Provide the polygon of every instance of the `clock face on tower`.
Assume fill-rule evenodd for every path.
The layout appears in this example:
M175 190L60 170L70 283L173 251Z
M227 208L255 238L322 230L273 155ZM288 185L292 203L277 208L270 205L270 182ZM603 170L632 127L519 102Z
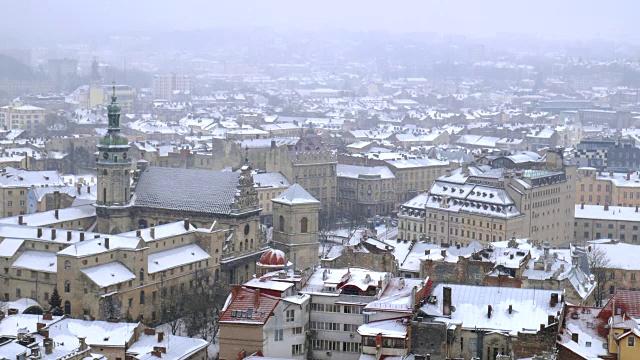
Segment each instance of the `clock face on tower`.
M103 157L104 159L108 159L109 157L109 155L106 151L104 154L103 152Z

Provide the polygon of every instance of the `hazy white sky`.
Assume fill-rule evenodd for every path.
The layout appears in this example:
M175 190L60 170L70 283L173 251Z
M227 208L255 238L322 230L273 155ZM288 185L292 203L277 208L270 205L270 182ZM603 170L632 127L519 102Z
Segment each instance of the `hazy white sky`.
M634 23L640 11L640 0L360 0L225 0L90 0L20 0L3 3L6 12L0 25L0 30L14 37L24 34L45 31L49 34L73 34L77 32L105 32L112 28L117 30L164 29L180 29L264 26L288 29L310 29L385 30L396 32L424 31L486 37L499 33L523 33L549 39L584 39L599 37L638 41L640 37Z

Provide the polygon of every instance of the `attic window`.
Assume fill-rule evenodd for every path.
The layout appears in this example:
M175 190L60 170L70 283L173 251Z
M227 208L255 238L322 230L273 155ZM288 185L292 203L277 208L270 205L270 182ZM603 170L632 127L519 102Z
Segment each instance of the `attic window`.
M592 343L590 342L586 342L585 346L587 347L591 347Z
M591 322L587 322L587 328L588 328L592 329L593 327L593 323Z

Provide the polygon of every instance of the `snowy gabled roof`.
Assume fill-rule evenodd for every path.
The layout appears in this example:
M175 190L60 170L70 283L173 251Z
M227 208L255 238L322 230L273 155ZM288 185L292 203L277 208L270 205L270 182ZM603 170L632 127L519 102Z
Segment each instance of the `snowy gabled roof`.
M337 176L345 178L351 178L355 179L360 178L361 175L365 176L375 176L381 179L394 179L395 177L389 168L385 166L361 166L357 165L337 164Z
M57 273L57 258L55 252L31 250L25 250L12 265L12 268L20 269L24 269L49 273Z
M120 262L115 261L108 263L86 268L81 269L81 272L87 276L92 281L101 288L107 287L113 285L135 279L137 277L129 269Z
M200 261L209 259L210 255L196 244L190 244L171 249L148 254L148 271L150 274Z
M119 234L122 236L137 237L138 230L140 233L140 238L146 242L148 242L170 237L187 234L195 231L198 229L194 226L190 222L187 230L185 227L185 221L177 221L179 222L174 222L155 226L150 228L141 229ZM151 229L154 228L154 237L151 237Z
M317 204L321 203L310 194L301 186L299 184L295 183L281 194L277 197L272 199L272 202L288 205L303 204Z
M5 257L9 258L13 256L24 242L24 239L18 239L6 238L0 241L0 257Z
M134 250L138 248L140 241L137 237L132 237L117 235L110 235L100 234L101 237L91 239L92 234L87 233L89 238L88 240L76 242L57 253L59 255L65 255L77 257L81 257L95 255L113 250L114 249L123 249ZM107 248L106 239L109 239L109 245Z
M564 306L561 300L562 291L501 287L448 284L438 284L431 293L437 300L433 303L428 302L419 309L425 314L433 317L440 321L452 324L461 324L464 329L480 329L501 331L515 335L519 332L538 332L541 324L548 325L548 315L555 316ZM452 311L450 316L444 316L443 311L443 287L448 287L452 289L451 299ZM558 302L555 306L551 306L550 299L553 293L558 294ZM491 317L488 317L488 305L492 307ZM513 313L509 314L508 309L511 304Z
M47 320L43 319L42 315L28 314L15 314L17 315L6 316L0 323L0 337L17 337L18 329L26 328L29 333L35 333L37 330L37 324L42 323L49 325L61 320L61 317L53 315L52 320Z
M59 223L81 219L95 217L96 215L96 208L90 204L86 204L75 207L72 207L29 214L4 218L0 219L0 223L19 225L19 220L21 216L23 223L31 226L47 226L51 224Z
M359 326L357 331L360 336L370 336L374 337L381 333L383 338L396 338L405 339L407 336L407 323L404 323L404 319L393 319L391 320L375 321Z
M147 335L143 333L139 335L138 340L127 348L127 353L135 354L136 359L140 360L159 359L152 353L156 347L164 347L167 351L162 353L162 359L169 360L176 360L187 359L194 354L208 346L209 342L199 338L193 338L166 334L161 342L158 342L157 336L151 335Z
M283 188L288 187L291 185L284 175L279 172L270 172L266 173L258 173L253 175L254 185L255 188Z

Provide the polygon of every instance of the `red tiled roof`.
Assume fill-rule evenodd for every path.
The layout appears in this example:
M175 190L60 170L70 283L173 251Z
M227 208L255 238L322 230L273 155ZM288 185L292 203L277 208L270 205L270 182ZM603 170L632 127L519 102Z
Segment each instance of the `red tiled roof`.
M603 317L607 319L615 313L613 306L614 302L616 308L622 308L622 313L628 316L636 319L640 318L640 291L624 290L617 290L613 296L609 300L602 309L598 315L598 317Z
M241 286L231 301L228 307L221 315L219 321L221 323L228 323L251 324L261 325L265 324L279 302L280 298L262 293L258 290L249 289ZM258 306L256 308L256 298L259 298Z

